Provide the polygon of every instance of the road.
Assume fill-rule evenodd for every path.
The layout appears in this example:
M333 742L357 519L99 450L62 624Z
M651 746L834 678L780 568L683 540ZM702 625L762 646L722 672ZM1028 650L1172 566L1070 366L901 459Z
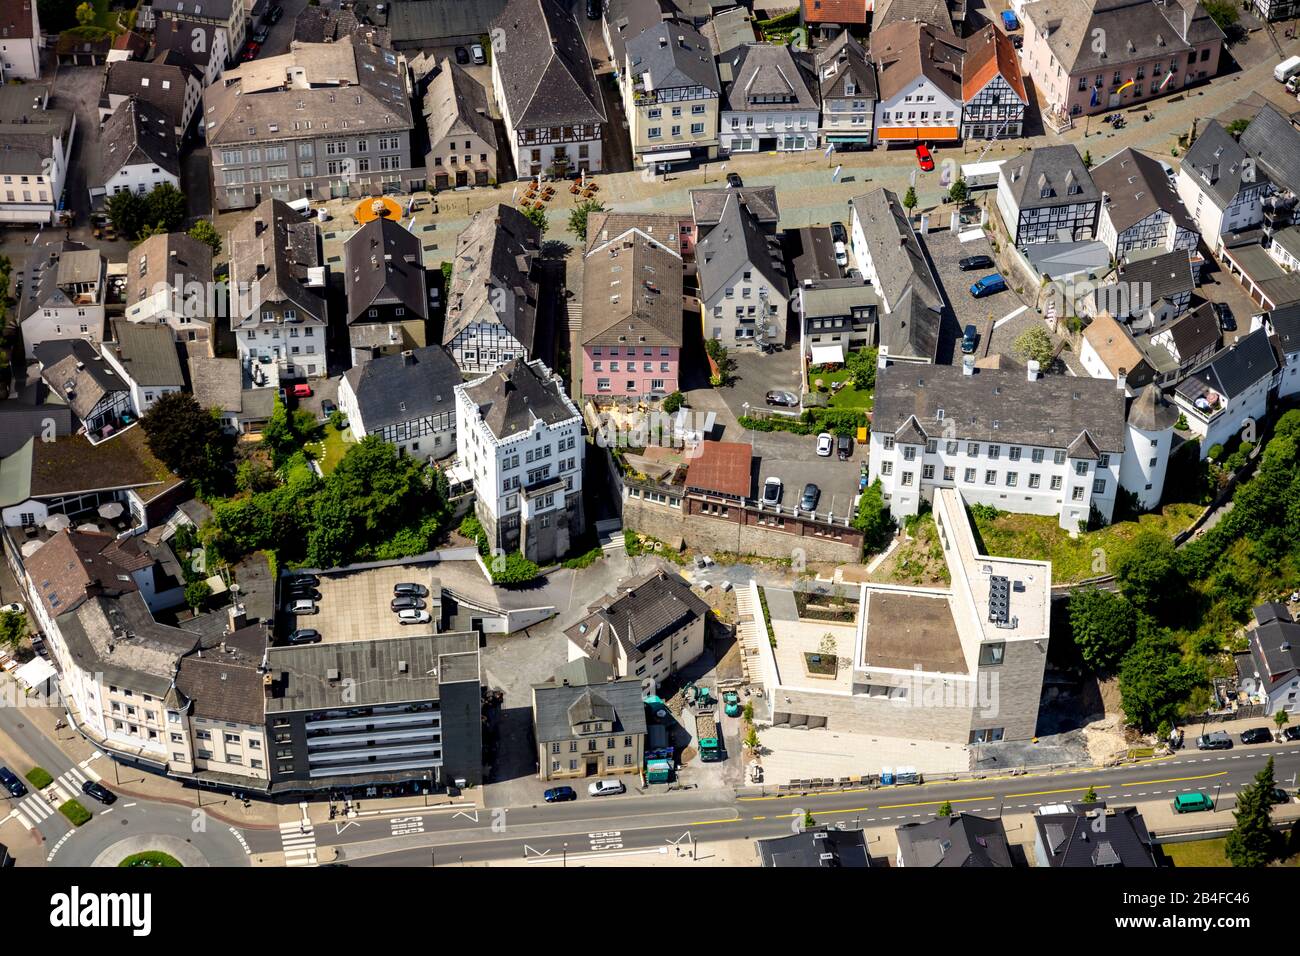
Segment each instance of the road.
M747 840L789 832L807 811L820 823L886 828L932 816L946 800L957 810L986 815L1031 811L1038 806L1079 800L1092 786L1101 800L1126 804L1168 804L1177 793L1202 790L1216 797L1215 821L1228 821L1234 795L1273 755L1279 784L1294 788L1300 769L1300 746L1284 744L1209 754L1194 752L1115 769L1091 769L1039 775L1029 774L959 782L941 781L918 786L787 796L691 791L643 796L582 798L575 802L508 809L402 811L399 823L387 816L373 816L316 828L317 845L337 847L337 860L351 865L416 866L535 860L564 855L576 861L594 855L654 849L680 843L742 838Z

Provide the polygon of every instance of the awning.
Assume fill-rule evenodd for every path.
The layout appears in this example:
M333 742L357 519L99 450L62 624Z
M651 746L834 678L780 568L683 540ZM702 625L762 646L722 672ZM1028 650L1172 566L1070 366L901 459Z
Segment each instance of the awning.
M859 143L868 144L872 141L870 136L851 135L839 134L827 134L826 139L831 142L840 143Z
M906 141L911 140L955 140L959 138L959 132L958 127L917 127L882 127L877 129L877 137L882 140Z
M648 153L644 154L644 158L647 164L652 163L667 163L685 161L692 159L692 152L689 150L679 150L659 153Z
M57 673L53 665L42 657L37 656L21 666L14 672L14 676L28 689L37 689Z
M813 345L811 352L812 358L810 363L814 365L835 364L843 364L845 360L842 344L833 345Z

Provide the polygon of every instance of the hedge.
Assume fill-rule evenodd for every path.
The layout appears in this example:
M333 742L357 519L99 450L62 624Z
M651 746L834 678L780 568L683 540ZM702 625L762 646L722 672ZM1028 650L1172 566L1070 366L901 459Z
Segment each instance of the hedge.
M842 436L853 436L857 429L868 425L867 414L857 410L847 409L819 408L806 410L797 418L776 415L765 418L741 416L737 421L742 428L764 432L785 431L802 435L816 434L825 431Z
M51 774L43 768L39 767L34 767L25 774L27 780L36 790L42 790L53 782L53 778Z

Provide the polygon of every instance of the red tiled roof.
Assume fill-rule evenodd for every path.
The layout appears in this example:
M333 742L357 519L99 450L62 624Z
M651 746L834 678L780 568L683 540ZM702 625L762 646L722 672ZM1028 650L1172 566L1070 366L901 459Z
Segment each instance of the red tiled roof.
M35 0L0 0L0 37L7 39L29 39L33 37L33 13L32 6Z
M701 446L699 455L690 462L686 478L686 486L733 497L745 498L750 497L752 448L749 444L728 442L704 441Z
M1011 41L1006 35L990 25L966 41L966 54L963 65L962 98L967 101L971 99L1000 73L1022 101L1027 103L1027 97L1019 62Z
M867 5L865 0L802 0L802 13L804 23L862 24L866 22Z

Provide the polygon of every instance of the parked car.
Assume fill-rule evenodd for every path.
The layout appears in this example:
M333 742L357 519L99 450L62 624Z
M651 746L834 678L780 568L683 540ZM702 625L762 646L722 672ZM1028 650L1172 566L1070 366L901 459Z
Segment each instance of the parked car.
M293 631L287 638L287 643L291 645L298 645L316 643L321 641L322 635L318 630L310 628L301 628Z
M586 14L588 19L593 20L600 20L603 12L603 4L602 0L587 0L586 7Z
M1237 330L1237 324L1229 306L1225 303L1215 303L1214 307L1221 331L1226 332L1232 332Z
M561 786L548 789L544 793L544 800L548 803L553 803L570 801L578 799L576 792L571 786Z
M837 440L837 445L838 459L842 461L849 460L852 454L853 448L853 440L851 436L847 435L840 435Z
M1277 805L1290 803L1291 797L1287 791L1278 787L1274 787L1270 793L1270 797L1273 804Z
M781 479L774 477L768 477L765 481L762 493L762 502L765 504L779 504L781 500L783 491L783 485Z
M321 600L321 595L319 591L310 587L310 585L304 585L302 586L292 587L287 591L287 595L292 601L307 600L315 602Z
M307 598L293 600L288 609L289 613L295 615L313 615L318 613L318 608L314 600Z
M976 348L978 337L976 326L972 324L967 324L964 330L961 346L961 350L963 354L970 354L974 352Z
M1289 742L1300 740L1300 726L1290 726L1285 728L1282 732L1283 739Z
M726 183L729 188L739 188L743 187L743 182L739 174L730 171L726 176Z
M916 148L916 154L919 166L922 171L933 171L935 167L934 160L930 151L925 144L918 144Z
M319 585L320 581L319 577L313 574L305 573L300 574L296 574L286 579L291 586L310 586L314 587Z
M1296 94L1300 93L1300 75L1296 75L1287 80L1285 86L1286 89L1289 93Z
M1255 744L1271 743L1273 740L1272 732L1266 728L1262 727L1250 728L1240 734L1241 743L1248 745Z
M249 42L242 53L241 59L245 62L251 61L255 59L259 53L261 48L260 44L256 42Z
M25 607L22 603L14 602L0 606L0 613L14 613L21 614L25 613Z
M0 782L13 798L20 798L27 795L28 791L26 787L21 780L6 767L0 766Z
M837 265L841 267L847 267L848 263L847 249L844 241L836 241L833 246L835 258Z
M284 10L282 6L278 4L270 8L267 17L267 21L271 24L277 24L284 15Z
M1011 37L1011 41L1014 49L1018 51L1023 48L1023 36L1020 34L1016 34Z
M993 273L976 281L970 288L970 293L975 299L1005 291L1007 287L1004 277L999 273Z
M589 795L594 797L597 796L620 794L625 792L626 788L623 782L618 780L599 780L591 783L588 788Z
M1207 811L1214 810L1213 800L1207 794L1198 791L1193 793L1179 794L1174 800L1172 805L1175 812L1180 813Z
M116 795L101 784L95 781L87 780L82 785L82 792L105 805L112 805L117 800Z
M323 399L321 403L321 416L323 420L328 420L338 408L335 402L329 399Z
M407 582L404 582L394 585L394 596L404 596L427 597L429 593L428 588L420 584Z
M834 439L832 435L826 431L818 435L816 447L817 455L821 457L828 457L832 454L834 443Z
M801 510L808 511L815 511L820 495L820 489L815 483L808 483L804 487L799 506Z
M420 598L409 596L395 597L391 602L390 606L393 611L398 611L411 609L418 610L424 610L426 606L425 602Z
M264 25L256 28L252 35L252 39L259 44L264 44L269 37L269 29Z
M1001 11L1001 19L1006 31L1011 32L1018 30L1021 26L1015 13L1010 10Z
M294 397L299 398L310 397L312 394L312 390L310 385L305 383L294 384L292 388L292 393Z
M785 407L796 407L800 403L798 398L793 392L782 390L771 390L766 393L766 402L770 405Z
M1220 731L1202 735L1197 738L1196 745L1198 750L1221 750L1232 749L1233 745L1231 737L1225 732Z
M427 624L431 622L431 617L428 611L415 609L405 609L397 612L399 623L403 625L420 624Z
M467 65L470 61L469 53L465 47L461 46L456 46L454 53L456 62L461 65Z
M486 63L486 58L484 48L479 44L476 43L471 45L470 52L473 63L478 65L482 65Z
M992 257L987 255L975 255L961 258L958 263L960 271L971 271L983 269L993 268L995 263Z
M834 242L847 244L848 238L846 227L842 222L836 221L831 223L830 227L832 238Z

